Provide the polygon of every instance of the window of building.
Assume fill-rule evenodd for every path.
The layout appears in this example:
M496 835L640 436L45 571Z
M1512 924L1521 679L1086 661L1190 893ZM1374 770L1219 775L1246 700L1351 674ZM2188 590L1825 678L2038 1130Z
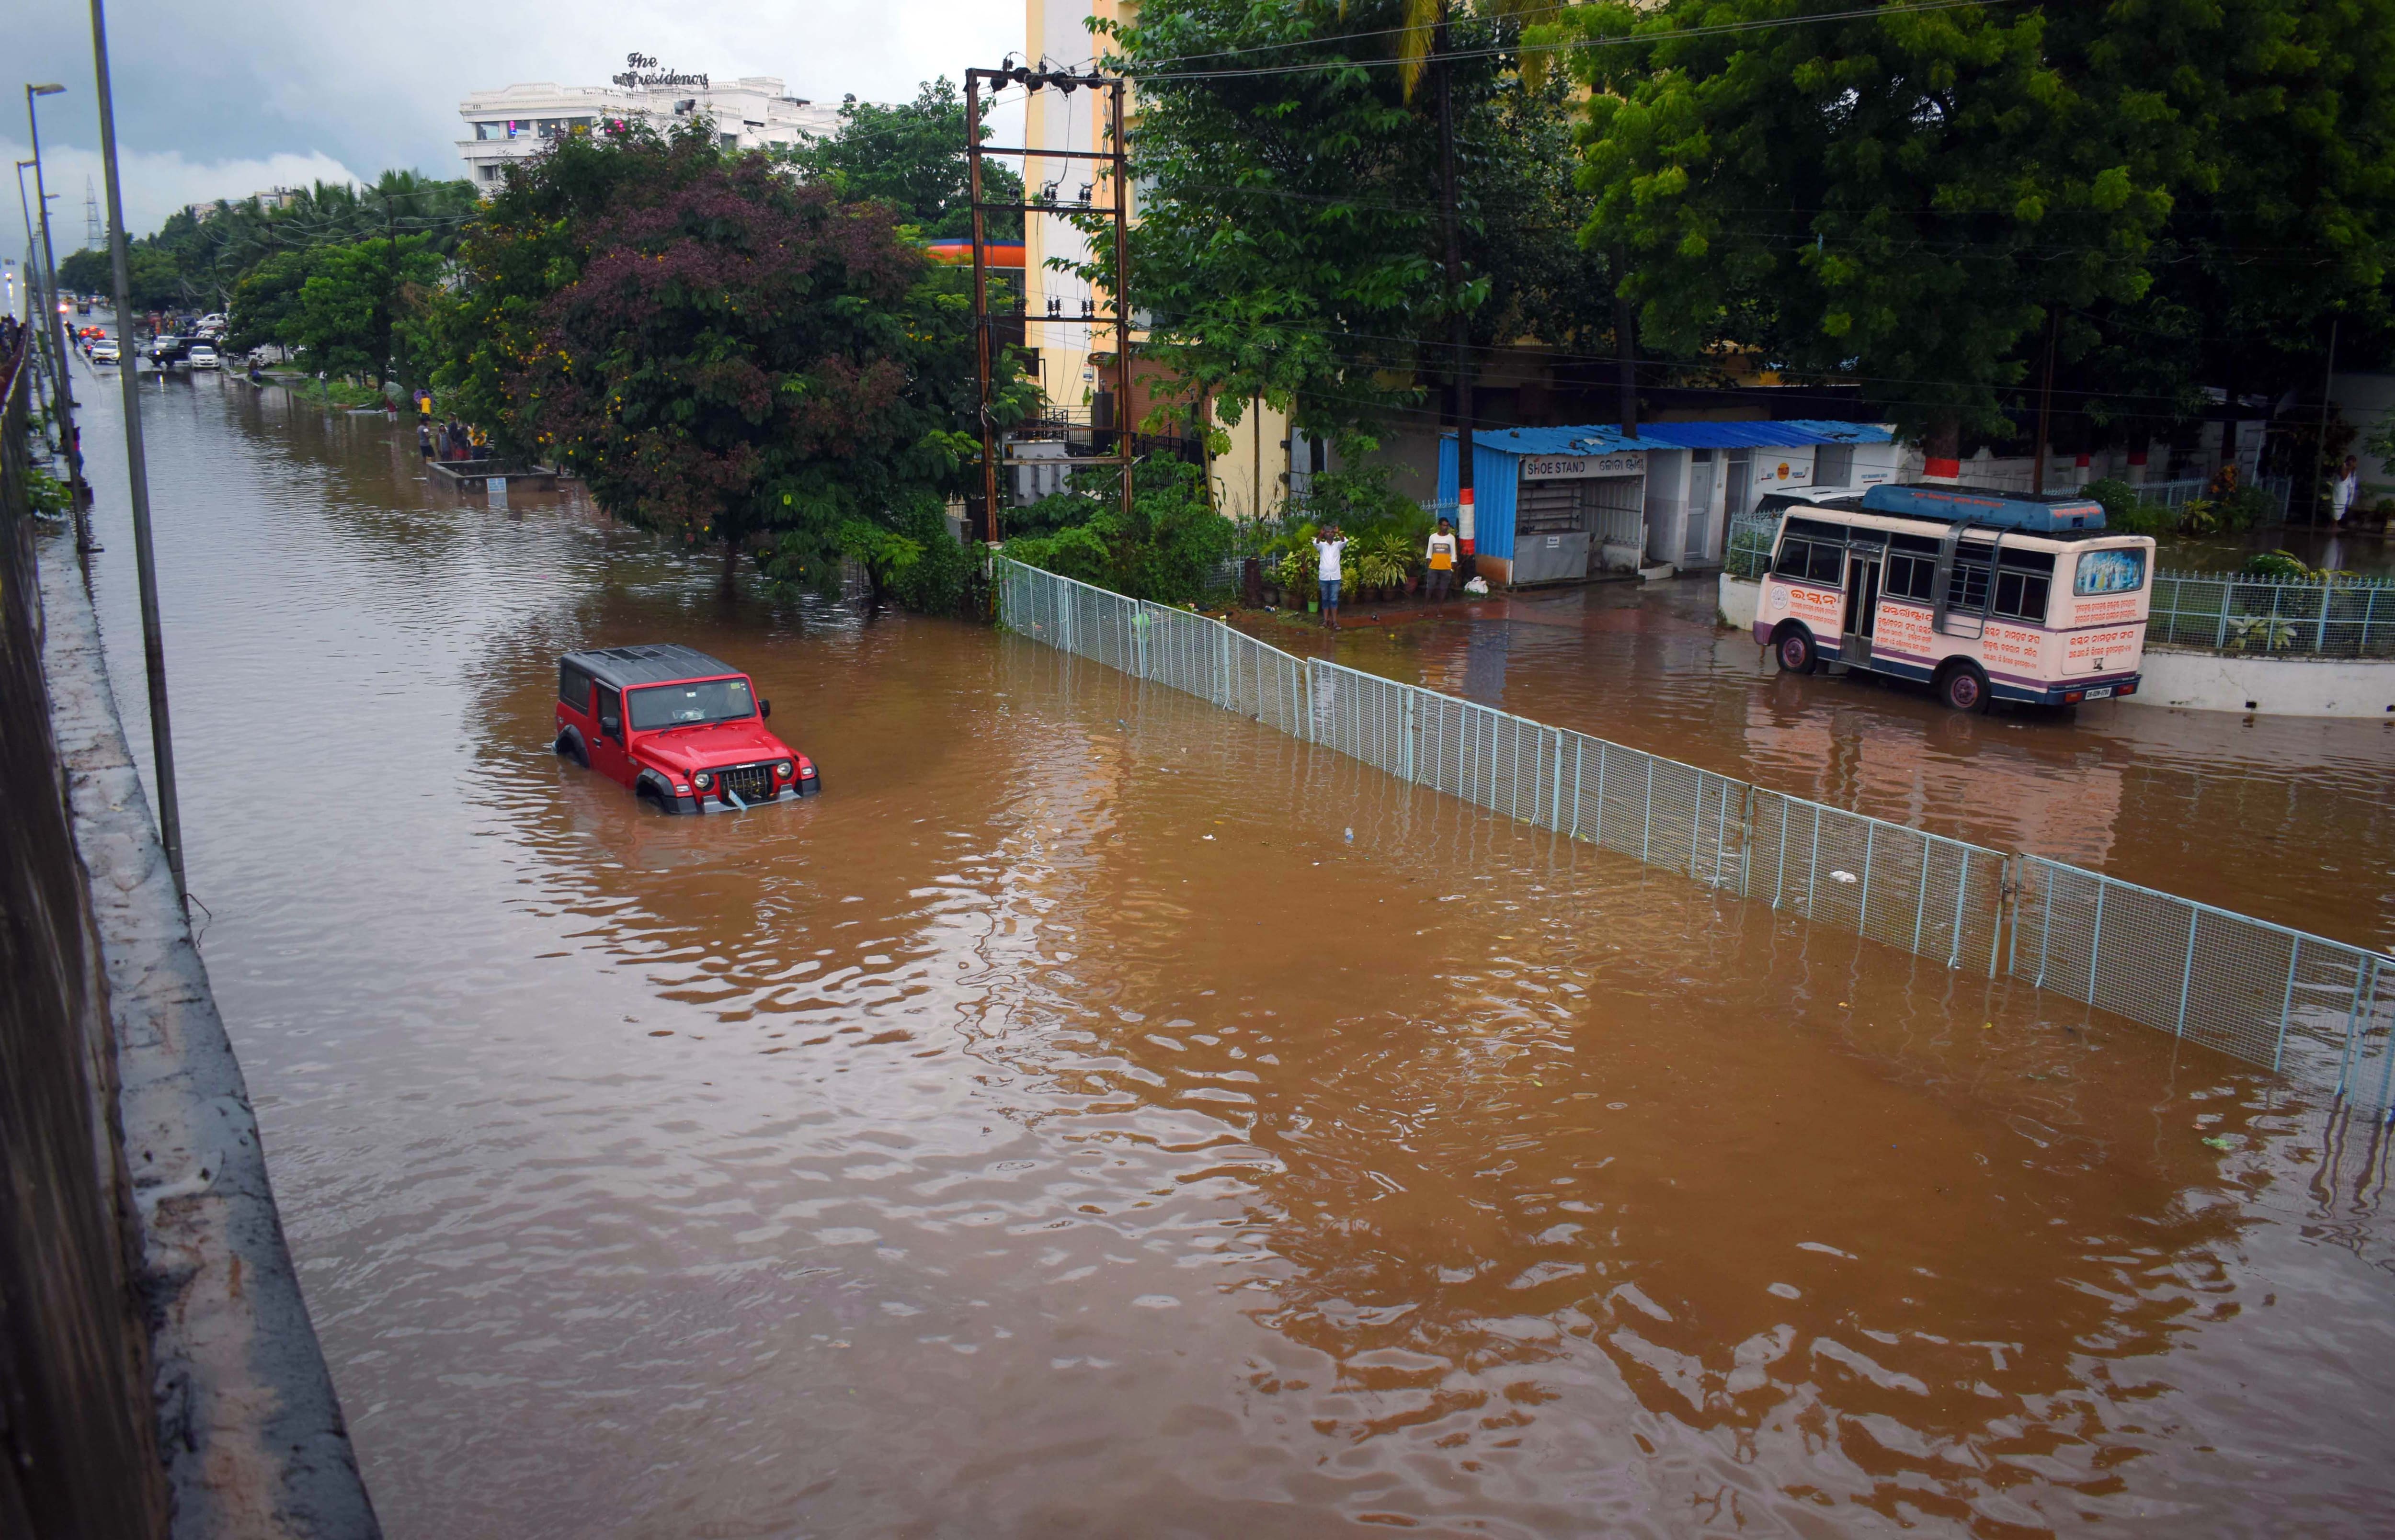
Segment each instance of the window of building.
M1823 445L1817 448L1812 483L1818 487L1839 487L1852 484L1854 458L1853 445Z

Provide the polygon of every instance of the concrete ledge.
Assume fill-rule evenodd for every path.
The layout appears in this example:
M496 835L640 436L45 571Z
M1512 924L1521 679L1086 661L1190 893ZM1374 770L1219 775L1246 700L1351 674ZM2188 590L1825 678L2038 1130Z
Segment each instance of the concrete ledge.
M155 1407L177 1540L242 1536L372 1540L380 1533L283 1235L247 1090L179 905L113 702L95 617L71 553L53 541L41 562L44 657L57 750L66 775L76 849L87 871L115 1037L124 1164L134 1199L135 1284L150 1332Z
M2167 648L2150 648L2144 654L2140 692L2124 703L2245 714L2395 719L2395 660L2240 656Z
M2144 652L2140 691L2122 703L2256 715L2395 718L2395 660L2245 656L2155 647ZM1726 573L1720 575L1717 617L1721 625L1751 636L1759 606L1760 582L1734 578Z
M1718 577L1717 618L1721 625L1751 636L1759 609L1760 582L1737 578L1724 571Z

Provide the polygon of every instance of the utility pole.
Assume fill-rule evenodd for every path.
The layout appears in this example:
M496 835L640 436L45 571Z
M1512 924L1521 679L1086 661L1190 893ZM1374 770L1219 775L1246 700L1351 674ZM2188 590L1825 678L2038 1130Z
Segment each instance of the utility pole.
M2326 362L2323 378L2323 396L2316 451L2315 481L2320 490L2316 494L2319 498L2334 500L2325 480L2326 441L2331 414L2331 394L2333 388L2338 323L2341 318L2333 315L2329 332ZM2316 519L2320 505L2315 504Z
M1457 428L1457 526L1462 560L1460 581L1469 581L1476 570L1474 483L1474 389L1472 379L1469 322L1460 305L1463 286L1452 91L1453 62L1449 54L1449 24L1443 17L1435 33L1434 49L1438 58L1438 121L1441 166L1441 206L1445 248L1445 276L1449 305L1450 411Z
M1118 465L1120 506L1128 515L1133 501L1133 441L1125 418L1131 410L1131 315L1129 299L1128 224L1131 198L1125 124L1126 81L1101 75L1013 66L965 70L967 154L973 236L973 308L979 374L979 421L986 513L984 538L993 546L999 542L999 468L1019 462L1005 460L992 412L996 390L996 356L988 302L986 210L1019 209L1026 224L1033 216L1105 216L1110 218L1113 256L1109 315L1044 316L1046 325L1082 324L1095 332L1109 328L1115 337L1112 452L1082 462ZM1012 83L1034 92L1052 87L1067 96L1078 88L1108 91L1110 146L1089 150L986 146L981 143L981 86L986 81L994 94ZM994 203L984 198L982 162L986 154L1037 158L1105 163L1113 193L1106 208L1043 203Z
M119 364L127 462L127 484L133 527L161 838L179 904L186 897L186 887L144 447L137 367L128 351ZM90 0L102 155L106 180L110 255L120 349L126 349L130 306L129 263L123 215L103 0Z
M2050 457L2050 426L2058 311L2050 304L2046 309L2046 323L2031 490L2033 495L2043 495L2046 489L2047 464Z
M88 551L91 547L88 520L85 508L90 492L84 477L78 438L73 421L71 382L51 236L45 179L41 163L36 102L40 97L63 93L64 86L55 84L25 86L41 236L41 255L48 294L48 331L52 338L58 376L56 401L70 473L71 501L76 511L78 548Z

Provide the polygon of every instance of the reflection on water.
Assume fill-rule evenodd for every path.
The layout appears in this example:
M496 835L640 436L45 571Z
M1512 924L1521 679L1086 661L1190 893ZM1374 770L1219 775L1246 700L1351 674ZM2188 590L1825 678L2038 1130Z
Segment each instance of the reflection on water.
M1609 585L1475 605L1445 623L1347 630L1333 642L1316 629L1269 625L1261 633L1277 646L1480 699L1540 721L1578 730L1781 791L1987 845L2090 864L2112 875L2366 947L2395 947L2395 721L2240 717L2127 704L1968 716L1945 712L1924 688L1867 677L1781 677L1749 639L1714 627L1715 584L1710 577L1656 585Z
M2374 1533L2395 1444L2374 1374L2393 1328L2379 1136L2286 1104L2261 1077L2007 986L1957 975L1472 811L1176 696L979 628L824 608L734 603L565 500L496 514L431 488L383 428L205 381L168 399L151 428L194 886L215 915L205 950L255 1089L295 1249L376 1495L394 1535L1185 1533L1308 1536L1370 1522L1482 1534L2079 1531L2091 1524ZM1624 737L1850 798L2038 834L2068 817L2001 807L2024 778L2111 788L2093 811L2120 860L2156 772L2147 745L2019 736L1996 718L1924 736L1901 696L1741 680L1702 624L1638 612L1601 629L1516 625L1502 639L1345 638L1391 670L1487 670L1512 708L1538 691ZM828 782L821 798L716 820L663 819L547 752L555 654L643 638L684 640L748 666ZM123 531L104 521L100 592L121 679L139 670ZM1573 652L1602 644L1639 668L1567 697Z

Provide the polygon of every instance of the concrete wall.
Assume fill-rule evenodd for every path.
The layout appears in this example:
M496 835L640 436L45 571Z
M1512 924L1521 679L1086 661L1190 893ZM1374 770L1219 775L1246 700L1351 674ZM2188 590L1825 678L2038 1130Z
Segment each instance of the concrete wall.
M2234 656L2178 649L2149 648L2144 656L2140 690L2123 704L2266 715L2395 718L2395 660L2354 660ZM1758 608L1761 584L1723 574L1718 579L1717 618L1722 625L1751 636Z
M0 529L0 1536L145 1537L165 1533L167 1503L149 1402L146 1338L131 1280L123 1220L131 1204L112 1126L114 1084L101 949L71 832L66 796L48 726L29 518L24 517L23 414L9 411L0 440L7 458Z

